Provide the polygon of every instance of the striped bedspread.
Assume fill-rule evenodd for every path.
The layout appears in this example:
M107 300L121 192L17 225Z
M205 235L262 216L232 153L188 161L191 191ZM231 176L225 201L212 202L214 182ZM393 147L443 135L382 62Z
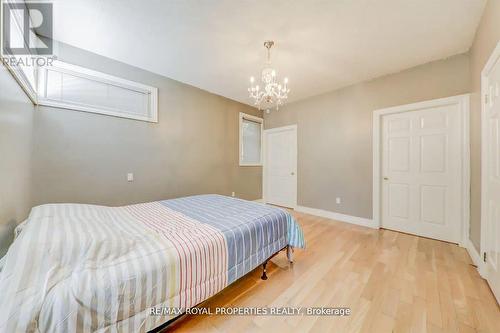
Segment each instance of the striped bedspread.
M184 308L191 307L212 296L259 265L284 246L305 247L302 231L291 215L284 210L252 202L216 195L202 195L171 200L118 207L72 204L54 204L34 207L26 223L7 253L4 266L0 274L0 332L145 332L169 320L172 316L150 316L152 308Z

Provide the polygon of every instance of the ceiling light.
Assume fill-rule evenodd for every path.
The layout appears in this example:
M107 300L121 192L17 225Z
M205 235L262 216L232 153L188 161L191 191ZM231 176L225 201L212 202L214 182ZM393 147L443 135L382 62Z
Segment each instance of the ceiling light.
M258 107L261 110L266 109L268 114L271 108L275 107L277 111L280 105L283 105L284 101L288 98L288 94L290 90L288 87L288 78L284 77L283 83L278 83L277 75L277 71L271 67L270 58L270 51L275 41L265 41L264 46L267 50L267 60L266 65L261 74L261 80L264 88L260 89L259 85L255 85L255 79L252 75L250 79L250 87L248 90L250 98L254 99L254 105Z

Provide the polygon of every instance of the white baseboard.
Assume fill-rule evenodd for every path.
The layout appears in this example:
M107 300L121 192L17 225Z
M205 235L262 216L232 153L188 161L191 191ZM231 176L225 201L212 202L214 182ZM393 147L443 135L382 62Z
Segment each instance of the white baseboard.
M468 252L473 262L477 267L477 269L480 275L484 278L484 263L479 253L476 249L473 243L469 240L467 240L466 249Z
M353 224L367 227L377 229L380 227L375 224L373 220L365 218L348 215L330 211L319 209L302 206L298 205L295 210L301 212L326 218L334 220Z

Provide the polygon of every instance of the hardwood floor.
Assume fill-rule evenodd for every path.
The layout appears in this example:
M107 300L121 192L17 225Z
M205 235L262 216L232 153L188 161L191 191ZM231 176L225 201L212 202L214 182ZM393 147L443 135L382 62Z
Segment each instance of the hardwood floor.
M162 332L194 332L319 332L500 332L500 310L488 286L471 264L471 260L466 250L452 244L386 230L375 230L299 213L293 213L304 230L308 249L295 251L295 264L289 265L283 252L277 255L268 266L268 281L260 280L261 268L255 270L201 305L212 308L215 313L215 307L327 306L350 307L353 313L347 317L311 316L184 316Z

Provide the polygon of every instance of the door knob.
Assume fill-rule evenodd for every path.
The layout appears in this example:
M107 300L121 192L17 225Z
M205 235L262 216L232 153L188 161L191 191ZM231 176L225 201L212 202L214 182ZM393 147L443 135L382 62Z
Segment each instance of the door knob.
M294 175L296 174L293 172L291 172L292 177Z
M383 177L384 180L389 180L389 178L387 177Z

